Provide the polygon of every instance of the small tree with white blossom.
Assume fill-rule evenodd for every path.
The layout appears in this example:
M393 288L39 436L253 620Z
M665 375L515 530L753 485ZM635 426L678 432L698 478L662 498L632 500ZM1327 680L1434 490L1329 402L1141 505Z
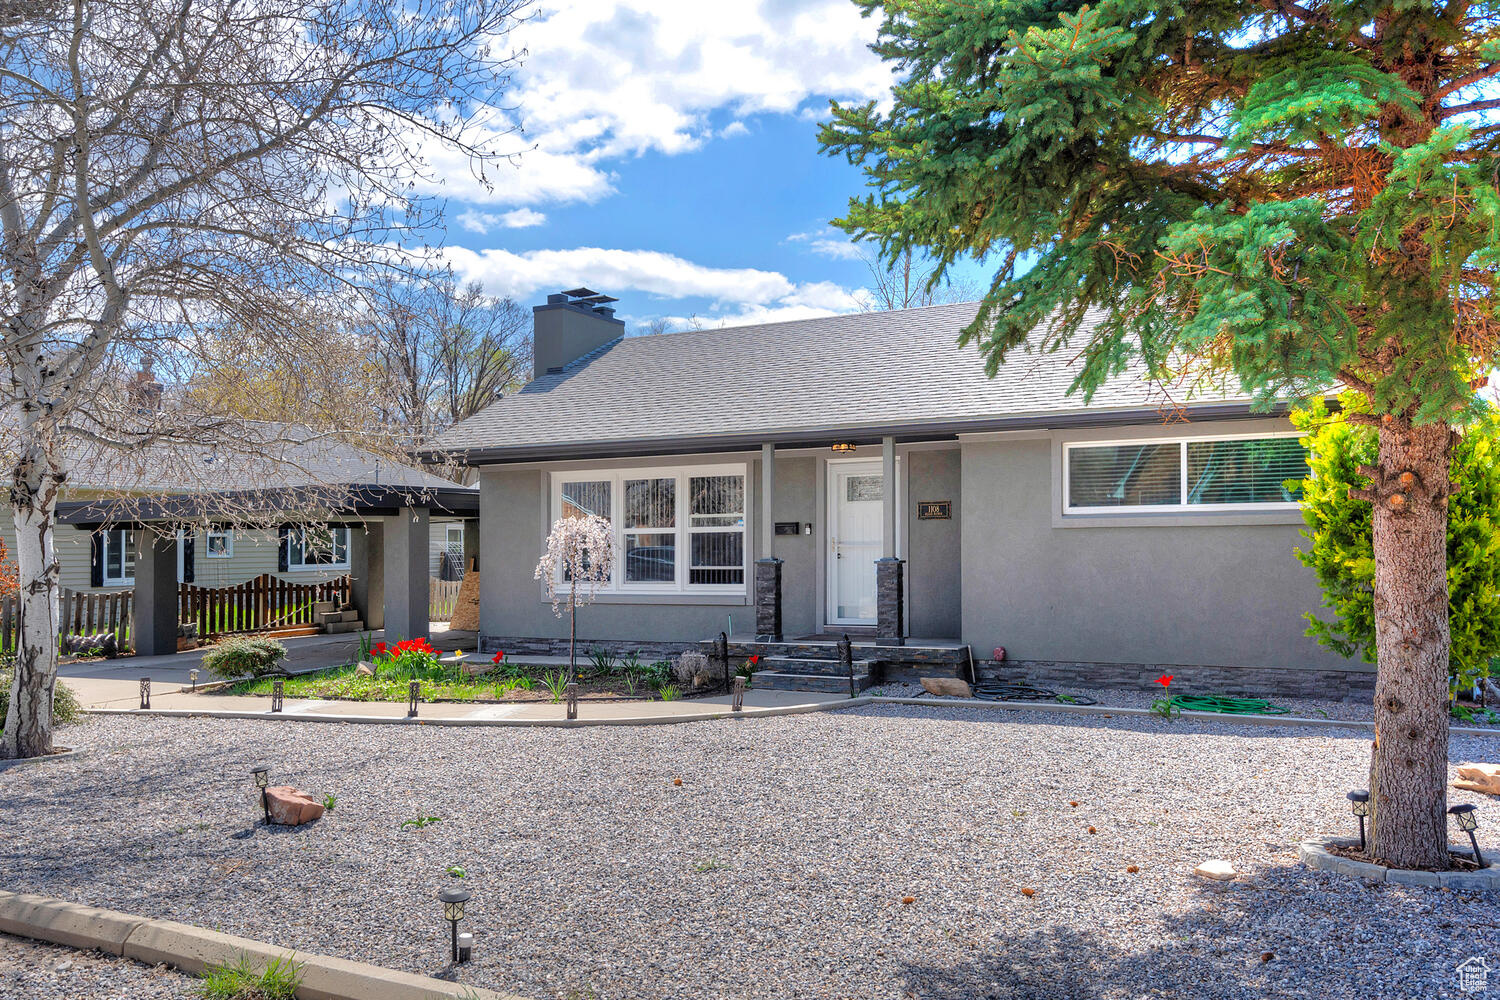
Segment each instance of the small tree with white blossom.
M570 651L568 677L570 683L576 679L576 609L593 601L600 585L609 581L613 558L613 532L609 520L595 515L564 516L555 521L547 539L547 549L536 568L534 576L543 581L555 614L561 619L565 601L570 621Z

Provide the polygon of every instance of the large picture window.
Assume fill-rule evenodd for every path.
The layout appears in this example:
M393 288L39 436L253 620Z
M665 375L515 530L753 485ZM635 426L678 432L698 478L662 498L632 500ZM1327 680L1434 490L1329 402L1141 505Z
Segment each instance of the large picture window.
M1191 438L1064 444L1064 513L1107 513L1127 511L1173 511L1295 508L1301 499L1301 481L1309 474L1305 454L1297 433L1283 435Z
M552 519L593 514L609 519L614 528L614 571L602 590L616 592L684 593L691 592L744 593L746 581L746 472L744 466L553 473Z

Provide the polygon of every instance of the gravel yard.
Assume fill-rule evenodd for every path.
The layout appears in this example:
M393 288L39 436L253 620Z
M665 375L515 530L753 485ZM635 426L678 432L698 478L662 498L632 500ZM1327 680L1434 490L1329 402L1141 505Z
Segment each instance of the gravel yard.
M0 997L16 999L67 998L71 1000L175 1000L199 996L195 990L197 979L164 967L154 967L97 952L82 951L0 934Z
M1295 848L1304 835L1354 830L1342 793L1365 782L1368 741L1361 733L968 709L874 706L837 713L641 728L465 729L132 718L98 719L65 731L62 742L93 748L87 755L0 771L0 866L6 887L203 925L288 946L434 975L445 971L447 936L436 897L450 865L464 866L477 954L458 979L538 998L653 998L1294 997L1459 997L1454 967L1475 954L1500 967L1500 900L1481 894L1360 883L1299 867ZM337 809L308 828L261 828L247 769L264 758L275 781L338 795ZM1209 857L1229 858L1245 874L1230 884L1200 881L1189 869ZM1500 852L1500 803L1454 792L1480 805L1481 843ZM1454 738L1453 761L1500 759L1500 739ZM422 830L400 828L417 815L442 817Z

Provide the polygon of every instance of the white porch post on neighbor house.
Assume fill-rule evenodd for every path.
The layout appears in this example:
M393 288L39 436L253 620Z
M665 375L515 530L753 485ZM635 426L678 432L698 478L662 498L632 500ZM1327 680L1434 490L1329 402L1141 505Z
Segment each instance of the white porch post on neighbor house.
M876 639L877 645L904 645L904 607L903 564L897 556L897 519L898 487L896 473L895 439L891 435L882 438L882 557L877 562L877 618Z
M430 627L429 607L430 603L430 515L428 507L406 507L395 516L385 518L383 534L383 553L384 629L386 642L429 636Z
M756 640L763 642L782 642L781 584L782 562L775 555L775 526L773 505L775 494L775 447L771 442L762 445L761 462L761 504L760 508L758 550L760 557L756 560L754 570L754 595Z

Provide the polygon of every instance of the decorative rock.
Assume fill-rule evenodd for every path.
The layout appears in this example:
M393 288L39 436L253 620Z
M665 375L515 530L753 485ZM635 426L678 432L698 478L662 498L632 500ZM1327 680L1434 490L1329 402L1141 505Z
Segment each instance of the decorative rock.
M1486 794L1500 796L1500 765L1492 764L1467 764L1457 767L1458 780L1452 783L1454 788L1478 792Z
M1229 861L1221 859L1211 859L1200 864L1192 870L1194 874L1209 879L1221 881L1228 881L1234 879L1238 874Z
M307 793L290 786L272 786L265 789L271 822L287 826L294 826L312 822L320 818L325 810L324 806Z
M969 684L961 679L948 677L921 677L921 684L926 691L934 695L947 697L966 698L972 697L972 690Z
M357 666L355 671L356 675L361 675L374 677L376 674L376 668L373 663L366 661L360 661Z

